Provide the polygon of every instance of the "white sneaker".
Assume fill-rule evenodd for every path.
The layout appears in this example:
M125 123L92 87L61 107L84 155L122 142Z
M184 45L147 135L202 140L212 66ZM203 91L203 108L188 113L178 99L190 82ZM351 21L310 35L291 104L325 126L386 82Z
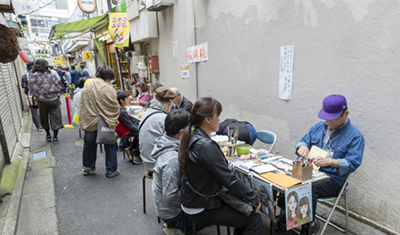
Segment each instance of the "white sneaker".
M167 227L163 229L164 233L167 235L184 235L184 233L180 230L171 228L167 228Z

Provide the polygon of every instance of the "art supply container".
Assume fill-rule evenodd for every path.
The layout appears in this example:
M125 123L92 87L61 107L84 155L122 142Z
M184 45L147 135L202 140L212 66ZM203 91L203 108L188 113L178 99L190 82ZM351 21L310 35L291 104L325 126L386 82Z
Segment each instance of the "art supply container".
M312 173L313 167L311 166L304 167L297 165L293 165L292 168L292 177L302 181L304 181L308 180L312 178Z

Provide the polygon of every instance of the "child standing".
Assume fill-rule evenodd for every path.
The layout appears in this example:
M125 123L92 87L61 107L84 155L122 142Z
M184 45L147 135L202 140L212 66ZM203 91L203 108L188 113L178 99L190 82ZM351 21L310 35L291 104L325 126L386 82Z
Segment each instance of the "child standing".
M129 105L131 100L126 92L120 91L117 95L117 99L120 106L120 114L118 118L118 124L115 130L119 137L134 137L134 139L131 143L129 147L124 149L125 153L127 154L128 158L133 160L133 163L139 165L141 164L139 148L139 130L137 126L133 123L126 110L126 106Z

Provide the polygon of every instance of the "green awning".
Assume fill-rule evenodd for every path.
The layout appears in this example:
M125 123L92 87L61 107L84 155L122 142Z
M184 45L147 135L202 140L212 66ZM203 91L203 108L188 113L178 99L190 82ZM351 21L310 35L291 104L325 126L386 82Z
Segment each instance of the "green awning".
M60 24L53 26L49 36L49 41L53 40L64 39L74 38L92 31L95 31L103 27L108 25L109 21L108 13L101 16L91 18L83 20L72 22ZM71 37L63 37L63 36L71 33L80 33L77 35L75 35Z

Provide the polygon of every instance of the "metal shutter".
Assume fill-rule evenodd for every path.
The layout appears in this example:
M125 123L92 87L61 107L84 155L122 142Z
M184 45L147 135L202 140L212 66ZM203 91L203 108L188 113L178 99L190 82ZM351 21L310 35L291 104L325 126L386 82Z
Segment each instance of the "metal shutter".
M22 113L21 101L19 87L18 78L14 70L14 62L7 64L11 82L10 83L10 88L8 89L9 93L8 97L12 98L11 99L10 102L13 119L16 135L18 136L21 127Z
M0 63L0 117L4 134L5 135L0 137L4 145L3 141L5 138L6 146L3 146L3 153L9 156L4 156L6 160L11 159L14 148L17 141L17 134L15 128L13 117L14 116L12 112L11 105L16 106L16 102L11 99L15 96L11 95L13 87L13 82L11 78L11 74L9 70L10 63L6 64Z

